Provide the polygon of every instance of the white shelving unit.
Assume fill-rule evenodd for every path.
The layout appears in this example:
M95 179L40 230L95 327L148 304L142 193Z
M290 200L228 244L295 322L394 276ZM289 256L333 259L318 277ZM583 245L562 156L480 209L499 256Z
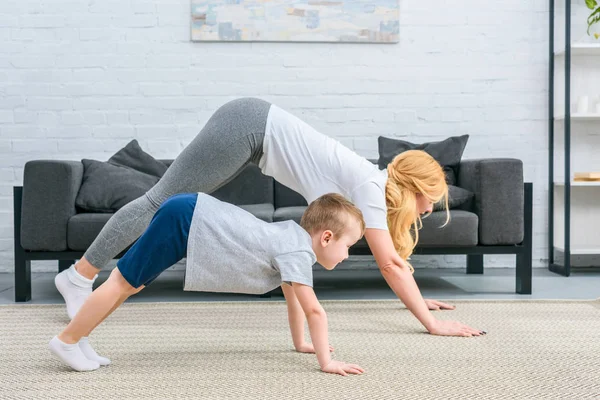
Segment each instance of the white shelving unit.
M600 187L600 181L571 181L570 185L573 187L575 186L584 187ZM558 181L553 184L556 186L565 186L565 185L564 181Z
M592 43L573 43L571 46L571 56L600 56L600 44ZM555 57L563 57L565 54L565 49L555 50Z
M573 181L575 172L600 172L600 109L596 108L600 101L600 40L595 41L586 34L586 18L589 13L584 3L571 4L570 0L559 2L551 0L550 11L550 122L550 165L549 184L551 188L549 199L549 223L550 227L549 250L549 270L569 277L572 262L576 266L600 265L600 181ZM577 104L582 95L588 98L587 113L577 113ZM578 262L586 258L593 261L589 264L575 264L575 255ZM569 185L565 185L565 179L569 179ZM562 258L561 264L554 261ZM565 51L566 43L570 51ZM571 32L576 39L571 39Z
M577 114L575 113L570 115L571 121L600 121L600 114ZM555 116L555 121L564 121L566 115L562 114L560 115Z

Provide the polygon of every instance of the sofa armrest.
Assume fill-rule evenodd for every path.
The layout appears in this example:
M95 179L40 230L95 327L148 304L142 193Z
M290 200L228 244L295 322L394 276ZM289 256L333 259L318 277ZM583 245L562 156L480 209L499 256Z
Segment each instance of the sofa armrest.
M491 158L489 159L463 160L460 164L458 179L458 186L471 191L475 194L473 204L473 211L479 216L479 245L506 245L522 243L524 235L524 195L523 164L521 160L506 158Z
M75 199L81 186L84 169L82 163L78 161L34 160L26 163L24 168L22 210L21 217L21 245L25 250L40 251L62 251L67 250L67 225L69 218L76 214Z

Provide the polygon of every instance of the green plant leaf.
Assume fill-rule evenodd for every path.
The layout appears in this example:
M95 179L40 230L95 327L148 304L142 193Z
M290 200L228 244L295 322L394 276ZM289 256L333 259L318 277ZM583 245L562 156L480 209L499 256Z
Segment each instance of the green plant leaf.
M593 11L588 17L588 24L589 22L594 16L599 14L600 12L600 7L599 7Z
M594 10L594 8L598 5L596 0L585 0L587 6L590 10Z
M587 21L588 25L587 31L588 37L590 34L590 30L591 26L600 21L600 7L597 9L589 16Z

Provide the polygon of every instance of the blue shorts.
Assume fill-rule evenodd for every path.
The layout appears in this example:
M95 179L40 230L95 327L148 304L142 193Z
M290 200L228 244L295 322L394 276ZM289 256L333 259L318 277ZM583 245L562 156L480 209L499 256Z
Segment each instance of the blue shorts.
M158 209L146 230L135 243L117 263L117 267L124 278L133 288L138 288L142 285L147 286L163 272L186 256L189 231L197 199L197 194L178 194L167 199Z

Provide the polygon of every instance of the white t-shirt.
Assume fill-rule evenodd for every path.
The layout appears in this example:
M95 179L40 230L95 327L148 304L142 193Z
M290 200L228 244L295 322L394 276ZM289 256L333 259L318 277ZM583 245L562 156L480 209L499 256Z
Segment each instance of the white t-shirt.
M387 171L378 169L376 165L355 153L334 139L322 134L298 118L275 105L271 105L267 120L262 156L259 162L259 167L264 174L272 177L282 184L301 194L310 203L322 195L333 192L341 194L350 200L362 211L367 228L388 230L387 223L387 209L385 199L385 184L387 180Z

